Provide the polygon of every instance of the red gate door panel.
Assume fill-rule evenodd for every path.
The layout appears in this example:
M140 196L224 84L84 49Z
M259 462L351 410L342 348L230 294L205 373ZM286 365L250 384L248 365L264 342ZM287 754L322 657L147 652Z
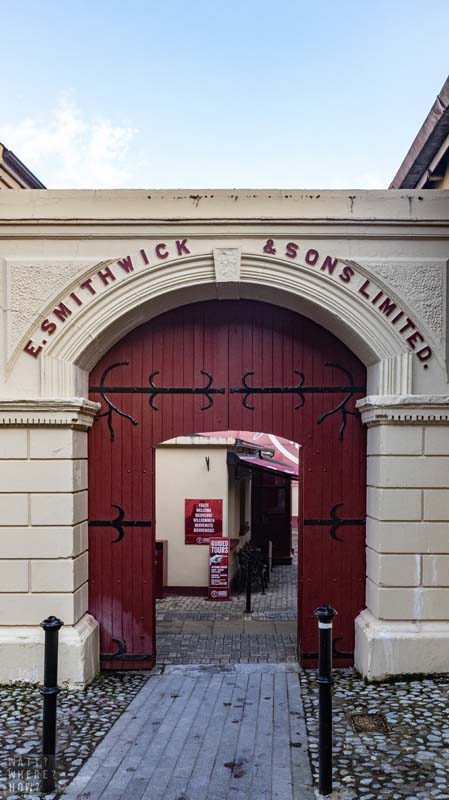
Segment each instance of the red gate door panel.
M341 341L312 321L279 307L254 301L209 301L179 308L154 319L130 333L103 357L90 375L90 397L103 406L89 436L89 522L90 612L100 621L102 665L109 668L149 668L155 659L154 542L154 481L153 446L177 435L233 429L275 433L303 445L302 520L299 533L299 638L304 665L315 664L317 639L313 609L324 602L332 603L339 612L335 625L334 652L339 664L351 663L354 644L354 618L364 606L365 578L364 530L365 504L365 433L354 404L365 392L365 368Z

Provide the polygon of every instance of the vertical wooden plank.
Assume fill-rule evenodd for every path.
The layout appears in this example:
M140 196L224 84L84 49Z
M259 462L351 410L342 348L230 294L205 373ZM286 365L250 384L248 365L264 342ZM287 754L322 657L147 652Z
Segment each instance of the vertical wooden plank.
M253 305L251 306L252 316L252 325L253 329L252 336L252 361L250 369L254 374L249 376L247 381L250 386L259 386L263 385L263 335L262 310ZM251 394L248 399L248 405L255 407L251 412L251 417L252 423L249 429L254 431L263 432L263 395Z
M289 368L284 358L284 339L282 327L282 319L280 318L278 309L274 309L272 315L271 338L272 360L271 376L272 386L293 385L293 374L286 384L283 384L284 375L289 375ZM285 394L273 395L270 425L270 431L265 431L291 439L291 433L288 426L288 418L284 415L285 405L291 403L292 399L292 395Z
M138 547L138 531L132 528L124 527L123 538L119 539L116 531L111 529L111 557L113 561L113 581L116 591L113 595L113 625L116 632L115 638L125 644L128 653L134 652L135 638L134 621L142 584L142 576L138 570L136 575L133 555ZM137 427L128 419L115 415L114 426L117 418L117 434L111 446L111 455L113 466L112 502L119 505L123 509L126 520L138 519L134 499L136 489L137 475L133 473L133 442L136 435L136 428L140 428L140 416L133 413L133 394L113 394L113 400L122 411L137 419ZM135 386L135 363L136 359L135 348L136 337L134 335L128 348L121 356L121 360L127 360L129 364L118 369L114 384L129 387ZM135 591L132 584L132 576L139 586L140 591ZM114 516L119 512L115 509Z
M273 762L276 766L272 776L272 800L293 800L293 782L291 766L291 743L289 725L289 711L287 685L287 673L275 672L274 677L273 728Z
M257 371L254 362L254 315L253 308L248 306L247 313L242 321L242 349L241 353L236 355L235 359L239 366L234 373L236 378L235 383L230 384L236 387L241 387L243 374L249 371ZM231 405L231 411L240 408L241 412L241 417L237 416L236 419L241 419L242 430L247 430L259 433L258 422L255 416L256 412L245 407L243 403L243 395L237 393L233 395L234 401ZM252 386L252 375L249 382Z
M273 716L274 694L274 673L262 672L260 679L260 689L259 710L255 735L255 750L250 798L264 800L272 800L271 784L272 780L273 738Z
M185 320L183 350L183 385L191 387L206 385L206 377L202 375L200 370L194 371L194 316L190 307L189 313ZM203 405L202 399L191 395L186 395L183 411L183 434L190 434L195 433L194 426L194 409L197 404Z
M205 350L205 334L204 311L202 307L192 316L193 336L193 375L197 376L201 375L201 369L211 372L209 368L213 365L208 363ZM193 406L193 432L200 433L206 430L209 418L213 417L214 412L208 414L205 420L205 412L201 410L202 403L196 397ZM218 385L214 382L215 389ZM214 397L214 405L215 403L215 395Z
M218 387L225 387L225 394L214 395L214 403L213 407L214 411L214 430L222 431L230 428L229 421L229 360L230 356L229 351L229 330L227 305L226 301L218 301L218 305L216 308L216 322L212 322L212 316L213 312L212 307L210 310L209 325L204 335L208 336L207 330L211 324L213 325L214 345L214 368L213 372L214 380L214 384ZM210 411L206 411L204 415L209 415Z
M250 331L250 320L248 325L248 320L242 319L238 309L237 303L233 303L230 315L229 332L229 352L228 387L241 387L242 377L245 370L244 362L247 356L244 350L244 342L246 342L248 337L248 327ZM229 421L229 428L233 430L245 430L244 423L244 407L242 401L242 395L235 393L228 393Z
M267 310L263 311L260 318L261 328L262 363L259 377L258 378L259 385L266 387L273 387L274 383L273 366L274 361L273 346L273 323L274 311L270 306ZM261 432L273 433L273 409L277 404L278 397L274 398L273 394L260 395L257 399L261 406L262 410Z

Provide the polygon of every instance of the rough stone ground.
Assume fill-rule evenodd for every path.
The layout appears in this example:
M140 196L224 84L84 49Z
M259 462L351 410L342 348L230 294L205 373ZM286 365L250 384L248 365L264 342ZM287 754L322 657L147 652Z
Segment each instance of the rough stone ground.
M193 620L230 620L236 618L241 618L245 610L245 593L241 592L228 601L218 602L211 602L202 597L182 596L169 596L157 601L157 622L179 621L184 619ZM265 596L261 592L259 584L255 586L252 596L252 615L254 619L263 620L294 620L296 616L296 597L297 593L296 564L273 567L270 583Z
M275 566L272 572L269 586L265 596L261 592L259 584L255 586L252 598L252 619L257 620L296 620L297 586L297 531L293 531L293 540L294 556L292 565ZM243 619L245 608L245 592L233 596L229 601L219 602L211 602L202 597L182 596L169 596L157 601L156 608L157 623L164 623L200 620L224 620Z
M447 800L449 796L449 677L366 685L352 669L335 670L334 699L334 788L342 800L430 800ZM318 694L315 671L303 671L300 678L313 772L316 780L318 775ZM356 733L351 723L351 713L384 713L389 729L386 733Z
M123 713L131 701L148 680L149 673L104 673L85 690L77 691L61 690L58 699L58 717L57 760L60 791L69 783L112 725ZM0 687L0 798L39 798L39 776L38 772L42 726L42 699L37 685L18 684Z
M170 596L158 601L156 607L158 664L194 664L265 663L283 663L296 661L297 562L295 557L292 565L276 566L272 572L269 586L264 596L256 584L252 597L252 614L244 614L246 603L245 592L235 594L231 600L223 602L211 602L202 597ZM293 541L296 555L296 536Z
M343 800L449 800L449 677L366 686L353 670L335 670L334 705L334 787ZM153 673L181 668L165 666L170 663L203 663L205 669L229 670L228 662L279 662L291 662L283 668L293 668L295 640L293 631L296 599L296 568L280 567L275 569L268 594L254 593L251 620L243 615L244 597L239 597L227 603L212 604L201 598L171 597L158 602L158 650L161 667ZM58 760L60 771L59 793L65 788L119 717L125 719L124 710L143 686L145 691L150 672L128 673L103 673L86 691L70 692L63 690L59 696ZM37 686L17 685L13 687L0 687L0 798L37 798L36 761L39 752L41 729L41 698ZM317 780L317 688L315 671L300 674L313 772ZM383 712L389 726L388 733L356 733L352 728L350 714ZM230 799L243 800L237 791L238 779L228 781ZM20 779L27 769L28 786L20 787ZM225 800L227 794L219 794L206 800ZM188 800L181 793L175 800Z
M215 634L211 633L187 634L170 634L159 637L159 643L157 661L158 665L169 664L221 664L244 663L277 663L296 662L296 633L268 633L263 632Z
M334 786L342 800L449 800L449 677L366 685L351 669L335 670L334 703ZM105 673L84 691L74 692L61 691L60 698L58 757L60 768L60 790L64 789L116 720L122 715L128 704L148 681L149 673ZM13 687L0 687L0 798L36 798L36 760L39 750L41 719L41 698L37 687L20 685ZM314 671L300 673L301 686L313 772L317 781L318 714L316 675ZM384 714L389 726L389 733L354 733L349 715L363 712ZM19 780L14 780L14 770L31 770L25 791L20 791Z

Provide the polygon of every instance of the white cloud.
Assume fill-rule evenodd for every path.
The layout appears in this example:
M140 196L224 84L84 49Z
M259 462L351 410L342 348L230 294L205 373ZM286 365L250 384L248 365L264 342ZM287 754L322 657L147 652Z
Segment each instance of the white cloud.
M136 128L115 126L107 119L88 119L79 107L68 97L63 97L45 117L24 119L15 124L0 124L0 140L26 164L48 188L116 188L128 186L132 183L129 145L138 132Z

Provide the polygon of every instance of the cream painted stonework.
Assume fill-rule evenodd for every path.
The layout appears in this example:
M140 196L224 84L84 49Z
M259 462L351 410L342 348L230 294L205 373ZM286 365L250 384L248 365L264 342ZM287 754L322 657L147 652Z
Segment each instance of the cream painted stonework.
M449 632L449 585L445 552L449 551L449 397L416 396L390 397L366 397L358 403L364 422L368 425L367 472L367 608L356 621L356 666L368 679L381 679L390 675L413 672L420 673L447 671L447 636Z
M214 252L215 278L217 289L217 296L222 299L233 299L239 297L239 290L241 271L241 253L239 248L216 248Z
M0 681L38 679L42 657L41 619L54 612L62 617L62 680L74 686L89 681L99 667L98 624L87 612L88 549L87 536L87 434L98 407L88 401L88 373L106 351L136 326L167 310L191 302L219 297L252 298L273 303L310 317L340 338L368 367L368 397L358 404L368 431L367 497L367 605L356 621L356 665L372 681L396 674L446 672L449 644L449 390L447 371L447 260L449 256L449 192L351 191L36 191L0 194L2 341L0 395Z
M71 686L81 686L90 681L98 668L98 624L87 612L88 548L87 525L87 432L98 408L96 403L75 398L71 400L7 401L1 403L0 456L1 493L0 498L0 580L2 591L0 602L0 673L2 681L24 680L31 681L41 680L43 639L40 621L53 614L58 615L65 623L61 633L60 680Z
M16 262L14 260L5 262L4 286L8 304L8 318L6 347L8 356L11 356L22 337L23 333L39 315L41 308L45 305L48 298L64 288L87 265L82 262L61 260L54 264L34 260L28 263L20 260ZM36 291L30 292L30 286L36 286Z
M448 259L443 257L440 261L420 259L404 262L398 260L384 261L380 263L364 261L364 265L381 277L388 285L404 296L419 318L425 321L435 340L445 351L447 326L445 300L447 289L447 269Z

